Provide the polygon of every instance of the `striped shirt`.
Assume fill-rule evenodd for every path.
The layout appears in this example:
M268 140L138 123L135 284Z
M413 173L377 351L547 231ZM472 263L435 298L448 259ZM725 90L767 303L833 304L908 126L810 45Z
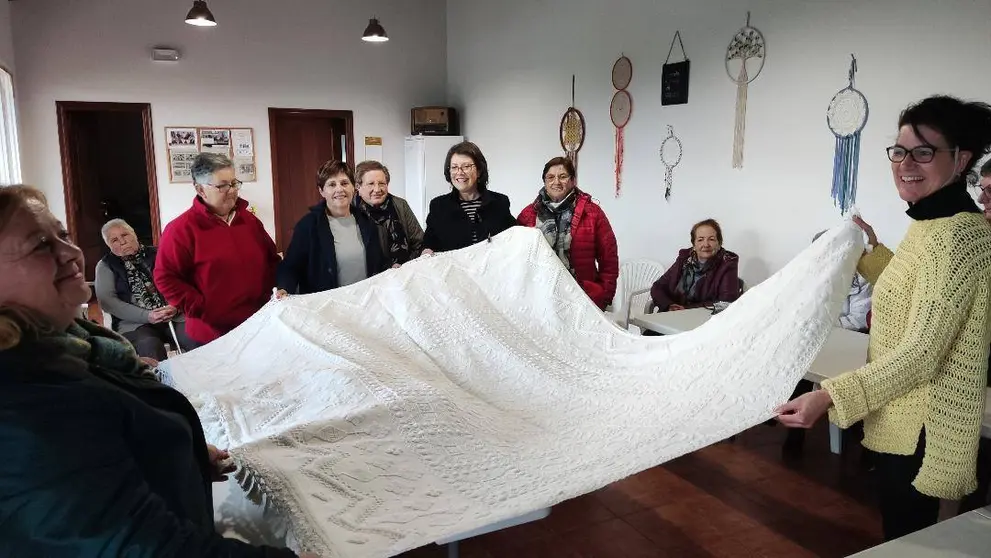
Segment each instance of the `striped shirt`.
M481 200L479 199L467 201L465 200L460 200L460 206L467 216L470 222L476 225L480 222L478 212L481 205ZM476 226L472 230L472 244L480 242L478 226Z

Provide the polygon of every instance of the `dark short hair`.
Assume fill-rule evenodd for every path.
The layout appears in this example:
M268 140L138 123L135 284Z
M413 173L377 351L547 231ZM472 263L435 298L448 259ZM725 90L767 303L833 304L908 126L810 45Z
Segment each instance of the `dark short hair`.
M569 175L574 179L576 176L576 169L572 160L562 156L558 156L551 159L544 165L541 179L542 183L550 169L555 166L564 166Z
M378 161L372 160L367 160L358 164L355 169L356 186L360 185L365 174L374 171L381 171L384 173L387 184L391 181L391 176L387 167Z
M991 159L987 160L982 166L980 170L980 175L983 177L987 177L991 176Z
M719 224L716 220L709 218L694 224L691 230L691 244L694 244L697 229L703 226L709 226L715 230L717 239L721 245L723 242L723 236L721 228Z
M352 184L355 184L354 174L349 165L343 162L336 160L329 160L322 165L318 170L316 178L317 189L322 190L327 181L331 178L340 174L344 174L348 177Z
M485 191L487 188L489 177L487 162L483 154L476 144L468 141L464 141L451 147L447 154L444 166L444 175L446 180L450 183L452 182L450 167L452 157L457 154L471 158L477 170L478 176L476 185L479 191Z
M919 126L926 126L936 130L945 137L951 148L957 148L961 151L966 151L972 154L971 159L960 174L965 175L971 171L979 160L991 150L991 106L983 102L967 102L951 96L939 95L929 97L910 106L901 113L898 124L900 128L908 124L921 139L926 137L919 131Z

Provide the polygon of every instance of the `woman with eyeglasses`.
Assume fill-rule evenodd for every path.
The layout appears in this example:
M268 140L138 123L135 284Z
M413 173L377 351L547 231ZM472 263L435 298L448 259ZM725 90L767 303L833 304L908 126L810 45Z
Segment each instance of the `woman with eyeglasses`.
M463 248L486 240L515 225L516 221L510 210L509 197L488 189L489 174L486 159L475 143L466 141L451 147L446 157L444 172L445 178L452 186L451 192L434 198L430 203L423 243L423 255Z
M242 184L236 177L231 159L223 155L201 152L194 161L191 172L196 194L192 206L168 225L161 236L154 272L155 285L168 303L186 315L186 334L196 346L208 343L234 329L263 306L270 298L275 282L276 268L280 260L273 242L258 218L248 210L248 202L238 196Z
M894 253L880 243L870 225L856 218L868 237L868 249L857 268L874 286L868 365L821 383L823 388L794 399L776 409L780 421L790 427L809 428L825 413L843 429L863 419L865 447L873 451L884 535L888 541L936 523L941 499L957 500L976 490L975 468L984 409L991 312L991 228L967 191L965 177L991 147L991 105L937 95L910 106L900 115L897 143L887 149L896 191L907 205L912 224Z
M609 221L601 207L593 201L590 195L577 188L575 167L572 161L564 157L554 157L544 165L542 176L543 186L532 204L526 206L516 220L522 226L538 228L564 265L575 278L588 296L603 310L610 304L615 294L619 270L617 242Z

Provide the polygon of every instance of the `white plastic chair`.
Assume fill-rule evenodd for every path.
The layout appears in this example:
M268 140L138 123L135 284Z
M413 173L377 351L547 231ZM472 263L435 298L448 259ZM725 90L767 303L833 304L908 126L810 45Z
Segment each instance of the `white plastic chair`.
M644 313L651 301L649 293L651 285L667 270L664 265L656 261L645 259L636 259L623 262L621 265L615 299L620 302L621 306L613 311L612 318L622 329L628 329L631 312L636 309Z

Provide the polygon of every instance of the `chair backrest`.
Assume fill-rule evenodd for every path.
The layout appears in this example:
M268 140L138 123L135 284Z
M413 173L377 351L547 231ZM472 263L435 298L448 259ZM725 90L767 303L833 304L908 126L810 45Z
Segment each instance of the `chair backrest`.
M626 314L629 294L645 289L649 289L652 285L667 270L664 265L656 261L645 259L636 259L626 261L621 264L616 295L614 299L621 306L618 310L622 316ZM650 299L650 292L639 294L634 297L630 306L635 311L640 311Z

